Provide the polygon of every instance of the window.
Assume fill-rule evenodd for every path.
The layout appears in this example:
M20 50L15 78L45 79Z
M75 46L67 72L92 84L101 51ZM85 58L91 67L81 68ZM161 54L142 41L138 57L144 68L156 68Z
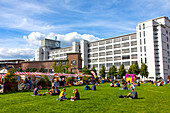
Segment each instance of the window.
M145 24L143 24L143 29L145 29Z
M98 57L98 53L94 53L96 54L93 54L93 57Z
M105 56L105 52L101 52L100 54L99 52L99 56Z
M55 65L59 65L60 63L58 60L55 64Z
M101 69L103 65L105 68L105 64L99 64L99 66Z
M122 49L122 53L129 53L131 51L128 49Z
M99 41L99 45L104 45L105 43L105 41L101 41L100 43Z
M66 65L66 61L64 61L63 60L62 65Z
M108 46L106 46L106 50L111 49L112 49L112 45Z
M131 48L131 52L137 52L137 48Z
M142 62L142 57L141 59L141 64Z
M113 64L116 66L120 66L121 64L121 62L117 62Z
M168 31L166 29L166 33L168 36Z
M169 56L169 50L167 53L169 58L170 54Z
M105 58L101 58L100 57L99 62L105 62Z
M96 64L92 65L96 68L98 68L98 64Z
M49 69L49 73L52 73L52 69Z
M99 47L99 51L105 50L105 49L104 45L103 47Z
M120 48L122 46L120 44L116 44L115 46L114 44L114 48Z
M139 34L140 38L141 36L141 31Z
M115 37L114 42L120 42L120 38L116 38Z
M122 55L122 60L130 59L130 55L124 55L123 57Z
M143 31L143 35L145 38L145 31Z
M137 41L132 41L131 44L131 46L133 46L137 45Z
M92 59L92 63L98 62L98 59Z
M147 58L145 58L145 63L147 63Z
M114 59L114 61L121 60L121 56L115 56Z
M144 46L144 52L146 52L146 46Z
M167 38L167 43L168 41L168 36Z
M115 51L114 50L114 54L121 54L121 51L119 50Z
M142 52L142 47L140 47L140 52Z
M113 65L113 63L107 63L106 66L108 67L112 67Z
M112 55L112 51L108 51L107 53L106 51L106 55Z
M108 57L107 56L106 61L113 61L113 58L112 57Z
M71 65L76 65L76 60L72 60L71 63Z
M94 52L98 51L98 48L93 48L92 51Z
M129 37L123 37L122 40L123 41L129 40Z
M139 25L139 30L141 30L141 25Z
M112 40L106 40L106 44L112 43Z
M140 39L140 45L142 45L142 39Z
M144 37L144 44L146 44L146 41Z
M122 64L125 66L130 66L130 62L123 62Z
M137 54L132 54L131 57L131 59L137 59Z
M129 42L125 43L122 43L122 47L128 47L129 46Z
M169 44L167 44L167 49L169 49Z

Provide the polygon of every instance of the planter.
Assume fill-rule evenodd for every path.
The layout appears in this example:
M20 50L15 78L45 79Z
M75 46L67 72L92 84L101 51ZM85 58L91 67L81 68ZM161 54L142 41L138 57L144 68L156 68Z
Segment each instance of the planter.
M4 92L14 92L18 91L18 82L11 83L7 82L9 83L4 83Z

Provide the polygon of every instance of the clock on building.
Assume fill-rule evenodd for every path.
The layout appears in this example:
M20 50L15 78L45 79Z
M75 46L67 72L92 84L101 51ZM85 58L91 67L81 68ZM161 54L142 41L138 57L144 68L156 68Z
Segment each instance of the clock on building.
M55 45L56 47L60 47L60 43L58 42L56 42Z

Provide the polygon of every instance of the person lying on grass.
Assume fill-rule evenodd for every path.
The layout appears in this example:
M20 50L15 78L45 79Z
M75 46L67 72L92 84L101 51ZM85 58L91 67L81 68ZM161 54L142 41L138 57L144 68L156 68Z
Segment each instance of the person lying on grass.
M79 89L74 89L73 92L74 95L75 93L75 96L71 96L71 101L80 100L80 96L78 90Z
M128 98L135 99L139 98L138 97L136 90L135 92L134 89L131 89L131 91L126 97ZM132 96L129 95L133 94L132 95Z
M66 96L65 91L66 93L66 89L64 87L62 91L60 94L58 99L55 99L60 101L62 100L66 100L68 99L64 96Z
M45 95L45 93L43 94L39 94L40 90L39 92L39 86L36 86L35 90L34 88L34 94L32 95L37 96L35 95L40 96Z

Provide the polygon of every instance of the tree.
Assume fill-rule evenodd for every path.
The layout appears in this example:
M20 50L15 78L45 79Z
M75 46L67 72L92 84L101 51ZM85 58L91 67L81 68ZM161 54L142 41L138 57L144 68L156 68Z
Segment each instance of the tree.
M18 71L21 72L23 72L22 68L20 67Z
M129 68L128 72L126 73L130 74L134 74L133 70L134 68L133 64L131 64L131 66Z
M55 62L53 65L54 73L64 73L65 69L64 71L64 66L62 66L61 61L58 67L57 65L56 67Z
M65 73L66 73L70 72L68 70L71 66L67 60L65 68Z
M126 75L126 70L124 69L124 65L122 63L118 71L118 75L122 78L124 78L122 77Z
M100 73L101 77L105 77L105 67L106 66L102 65L102 70L101 68Z
M138 67L138 62L136 60L133 67L133 74L138 75L140 72L139 65Z
M83 69L82 68L82 73L88 75L90 75L90 71L85 65Z
M140 75L143 77L141 78L145 77L148 78L149 73L147 68L149 67L144 63L141 64Z
M113 64L113 66L109 68L109 72L108 73L109 77L113 77L117 75L117 69Z
M15 73L16 69L9 69L5 76L5 82L9 82L12 83L17 82L17 75L15 75Z
M39 72L44 73L45 73L45 72L44 68L40 68Z
M91 71L93 71L96 75L97 77L97 72L95 68L95 67L94 65L91 69Z

